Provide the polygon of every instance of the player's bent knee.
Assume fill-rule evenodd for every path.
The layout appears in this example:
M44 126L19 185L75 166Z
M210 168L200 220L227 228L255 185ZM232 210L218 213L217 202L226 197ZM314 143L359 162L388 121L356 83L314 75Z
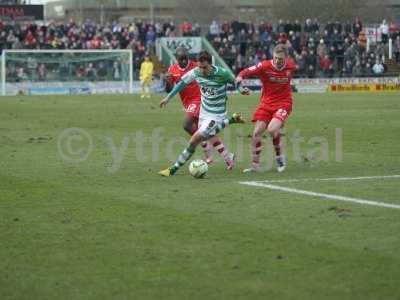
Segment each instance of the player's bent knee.
M189 145L193 146L194 147L195 147L203 141L206 140L206 136L205 138L201 133L197 131L198 132L194 133L189 142Z
M262 132L254 132L252 136L252 138L261 138L263 134Z
M262 137L263 133L265 132L265 128L258 128L260 129L255 129L253 133L253 138L258 138Z
M284 123L280 120L274 118L270 123L267 128L267 131L271 136L275 136L279 131L283 124Z
M258 120L255 126L253 133L253 138L261 138L264 133L267 127L267 123L259 121Z
M267 132L271 137L275 137L279 132L279 128L267 128Z

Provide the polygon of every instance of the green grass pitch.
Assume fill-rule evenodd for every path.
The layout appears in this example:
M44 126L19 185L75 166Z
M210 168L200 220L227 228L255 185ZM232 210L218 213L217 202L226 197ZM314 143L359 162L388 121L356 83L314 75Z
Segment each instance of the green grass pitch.
M243 181L281 180L275 184L289 188L400 205L400 178L333 181L282 181L288 179L303 179L400 175L400 93L295 95L294 111L285 128L285 138L288 166L284 173L277 173L271 161L270 141L266 138L263 157L264 173L244 175L241 170L249 165L251 124L230 126L221 137L237 155L237 163L233 172L227 172L220 158L211 166L205 179L198 180L191 177L186 166L173 178L161 178L156 172L170 165L184 147L187 137L181 127L183 114L178 98L163 111L157 108L161 95L145 101L133 96L89 96L3 97L0 102L0 299L308 299L400 299L400 209L334 200L238 184ZM258 95L246 97L232 95L228 103L230 112L240 111L248 120L258 101ZM203 153L199 148L194 157L201 158Z

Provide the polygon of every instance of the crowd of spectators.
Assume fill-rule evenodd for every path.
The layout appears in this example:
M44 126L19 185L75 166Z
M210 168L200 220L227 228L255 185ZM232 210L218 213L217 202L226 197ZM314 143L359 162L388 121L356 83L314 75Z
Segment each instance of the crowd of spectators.
M367 42L361 21L357 19L350 23L329 22L323 25L316 20L307 19L304 24L297 20L293 22L280 20L275 24L264 22L258 24L250 23L243 23L236 21L219 23L214 21L209 25L208 32L202 32L199 24L185 21L177 27L173 22L153 23L139 21L124 25L117 22L102 25L88 21L82 24L73 21L62 23L53 22L45 25L8 22L0 22L0 51L4 49L132 49L134 74L137 79L141 63L146 53L153 54L155 50L155 42L158 37L193 36L205 35L235 73L245 67L256 64L261 60L271 58L271 51L278 42L286 45L290 54L299 65L298 75L304 77L329 76L358 76L381 75L386 69L388 37L392 38L395 57L400 63L400 34L395 24L383 21L379 29L382 34L382 40L367 51ZM97 63L91 64L87 63L68 71L75 76L89 76L95 80L101 73L105 79L120 74L119 68L112 64L107 64L108 71L104 72L104 64ZM26 76L28 72L21 66L7 71L16 78ZM43 73L44 65L39 70L40 62L36 75Z
M396 59L400 64L400 33L395 23L388 24L385 19L377 29L381 34L381 39L377 44L372 44L367 52L367 40L362 23L358 18L351 23L329 22L323 25L316 20L307 19L303 25L297 20L293 22L280 20L275 24L263 22L257 25L252 23L226 22L219 24L214 20L209 28L208 38L219 53L234 71L237 72L246 67L257 64L261 60L272 58L272 49L278 42L286 45L289 53L295 60L299 67L298 76L311 78L316 77L326 77L341 76L345 77L358 76L381 76L386 70L386 64L388 56L388 39L393 38L393 52Z
M138 78L138 72L141 63L146 53L154 54L156 38L163 36L176 36L178 30L173 22L152 24L139 21L138 22L125 25L115 22L109 24L101 25L90 21L81 24L71 21L67 23L51 23L47 25L29 24L21 24L13 22L0 22L0 50L7 49L69 49L73 50L84 49L131 49L133 54L134 75ZM88 63L87 65L79 67L85 70L89 67ZM16 70L14 76L17 77Z
M24 0L0 0L0 5L25 5L26 3L26 1Z

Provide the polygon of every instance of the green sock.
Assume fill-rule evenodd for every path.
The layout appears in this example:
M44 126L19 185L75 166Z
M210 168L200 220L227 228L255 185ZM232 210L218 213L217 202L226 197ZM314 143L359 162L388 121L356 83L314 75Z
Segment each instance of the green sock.
M180 167L182 167L191 157L194 153L196 148L190 145L186 148L185 148L178 158L178 159L173 165L170 169L172 175L176 173Z

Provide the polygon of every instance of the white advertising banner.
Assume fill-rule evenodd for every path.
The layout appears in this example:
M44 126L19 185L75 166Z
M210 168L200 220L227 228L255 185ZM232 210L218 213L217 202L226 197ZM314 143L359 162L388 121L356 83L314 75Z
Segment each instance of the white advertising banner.
M310 78L292 79L292 83L296 85L306 84L310 85L315 84L313 85L326 84L396 84L400 83L400 77L371 77L359 78L353 77L355 78L318 78L308 79Z
M381 34L380 29L379 31L377 27L367 27L363 28L363 30L365 32L367 39L368 39L373 42L376 42L381 41Z
M196 54L200 52L201 52L202 47L201 46L201 38L199 37L167 37L165 38L161 38L161 43L174 53L175 53L176 49L180 47L182 47L186 49L190 54Z
M381 78L373 77L367 77L363 78L307 78L293 79L292 82L293 85L320 85L341 84L400 84L400 77L379 77ZM248 79L243 81L243 85L253 87L262 85L259 79Z

